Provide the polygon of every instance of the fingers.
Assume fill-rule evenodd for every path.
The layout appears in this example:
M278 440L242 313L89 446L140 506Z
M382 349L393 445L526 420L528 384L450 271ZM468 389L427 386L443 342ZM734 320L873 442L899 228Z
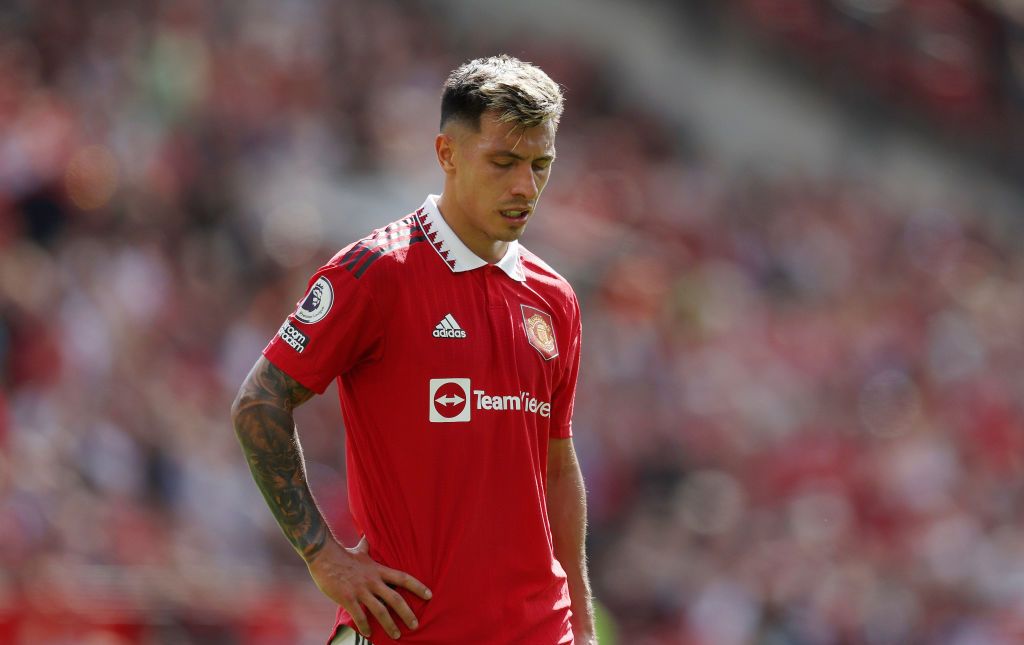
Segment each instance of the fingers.
M352 601L340 603L343 608L347 611L352 618L358 631L365 636L369 637L371 632L367 617L358 600L352 599Z
M397 626L391 616L387 608L375 595L367 594L363 602L366 607L377 619L380 624L389 635L394 639L398 639L401 635ZM366 634L370 634L367 630Z
M405 588L418 596L424 600L429 600L432 596L432 592L422 583L407 573L385 567L381 567L381 576L388 583Z
M375 591L376 596L378 597L396 613L410 629L416 629L418 626L418 622L413 612L401 595L386 585L381 583Z
M406 589L424 600L429 600L433 593L421 582L407 573L383 566L373 561L366 552L367 544L364 537L354 549L344 549L352 557L333 568L320 566L310 571L321 590L349 613L356 629L367 638L372 631L368 615L374 616L386 633L396 640L400 638L401 632L391 611L412 631L420 626L417 618L403 596L396 591L397 586Z

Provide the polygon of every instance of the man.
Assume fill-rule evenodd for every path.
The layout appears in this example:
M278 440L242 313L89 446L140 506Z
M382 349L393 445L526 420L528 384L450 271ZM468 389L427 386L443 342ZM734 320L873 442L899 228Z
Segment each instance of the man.
M562 108L561 89L538 67L507 56L473 60L453 71L444 86L436 154L445 176L442 196L430 196L416 212L343 249L311 278L306 295L267 347L242 386L232 410L234 425L253 475L284 533L306 562L317 587L340 606L332 643L393 643L551 645L596 643L584 552L585 493L571 438L571 419L580 352L580 313L569 283L517 242L534 212L555 158L555 135ZM307 486L292 410L337 378L348 443L347 458L350 508L363 537L356 547L345 549L333 538Z

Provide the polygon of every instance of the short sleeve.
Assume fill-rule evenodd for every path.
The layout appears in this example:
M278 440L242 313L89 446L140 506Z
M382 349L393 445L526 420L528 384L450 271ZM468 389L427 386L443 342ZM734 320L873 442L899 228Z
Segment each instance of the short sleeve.
M302 385L321 394L334 378L351 370L361 363L379 359L383 339L381 317L370 289L361 281L355 279L349 271L330 264L320 269L310 280L306 293L262 352L268 360Z
M552 400L552 422L550 432L550 438L570 438L572 434L571 424L574 406L581 353L582 333L579 306L574 297L572 301L573 314L572 318L573 330L568 346L565 365L560 380L553 393Z

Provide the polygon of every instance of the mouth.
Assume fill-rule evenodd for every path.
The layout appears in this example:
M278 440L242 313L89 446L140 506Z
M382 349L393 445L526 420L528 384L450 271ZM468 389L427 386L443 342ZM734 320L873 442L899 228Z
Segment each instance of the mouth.
M531 213L531 209L504 209L499 212L503 218L511 222L520 223L525 222Z

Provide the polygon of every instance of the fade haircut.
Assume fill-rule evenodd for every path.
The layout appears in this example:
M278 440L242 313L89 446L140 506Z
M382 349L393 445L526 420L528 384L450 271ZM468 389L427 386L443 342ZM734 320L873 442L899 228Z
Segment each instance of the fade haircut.
M560 87L539 67L511 56L503 55L474 59L453 70L444 83L441 104L441 130L450 121L461 121L479 131L481 114L489 110L495 113L499 122L516 124L525 128L534 127L549 121L557 128L563 109L563 95Z

